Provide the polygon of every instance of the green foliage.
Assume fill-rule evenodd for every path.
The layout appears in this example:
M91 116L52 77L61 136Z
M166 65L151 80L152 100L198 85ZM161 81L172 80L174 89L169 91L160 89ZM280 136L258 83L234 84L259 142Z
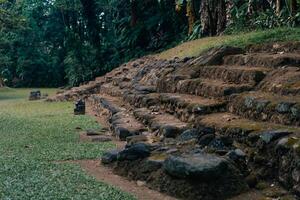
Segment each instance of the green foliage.
M72 116L72 103L60 103L30 102L25 100L30 90L28 89L20 89L16 90L4 88L0 89L0 119L1 123L0 130L0 199L13 199L17 200L32 199L51 199L55 200L60 199L84 199L88 200L93 199L114 200L133 200L133 197L103 183L97 181L93 178L87 175L78 165L59 162L65 160L94 159L99 158L104 151L113 146L111 143L78 143L79 133L75 131L75 127L80 127L84 129L100 129L98 125L92 118L85 116ZM56 91L52 89L42 89L41 92L51 94Z
M269 29L281 27L296 27L300 22L300 12L296 12L296 14L293 14L290 9L290 0L285 0L280 13L277 13L275 3L257 1L257 0L252 1L254 8L253 13L249 13L249 2L242 0L233 0L233 4L231 10L230 8L231 24L227 27L227 32L234 32L251 30L264 29Z
M74 86L92 79L97 76L102 75L123 62L169 46L185 37L186 25L184 16L179 16L175 10L175 2L171 0L158 0L136 1L137 6L136 13L136 23L132 26L132 1L128 0L76 0L72 1L62 0L24 0L16 1L6 0L0 6L0 16L5 15L0 21L5 20L5 29L0 29L0 72L9 86L58 86L66 84Z
M209 6L216 5L217 0L117 0L0 0L0 75L5 81L8 86L22 87L49 86L53 87L67 85L76 86L106 73L124 62L144 55L162 51L185 40L192 40L203 37L203 34L222 34L225 24L225 9L229 11L226 33L233 33L263 29L270 29L278 27L297 27L300 22L300 12L292 12L290 0L286 0L280 13L277 13L274 1L224 0L228 3L220 7L221 18L221 28L216 27L220 21L214 23L210 20L218 20L215 13L210 13L214 9L199 9L209 2ZM188 20L187 13L193 8L193 20ZM254 10L249 12L249 2L253 2ZM193 31L190 30L193 24Z

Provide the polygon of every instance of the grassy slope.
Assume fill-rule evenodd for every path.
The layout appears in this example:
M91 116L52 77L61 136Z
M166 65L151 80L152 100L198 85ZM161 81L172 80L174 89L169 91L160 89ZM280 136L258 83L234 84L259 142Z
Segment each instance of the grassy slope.
M102 199L112 200L115 199L134 199L134 198L114 188L102 183L96 182L93 178L88 176L82 171L78 165L58 163L54 161L84 159L94 159L99 157L104 150L111 147L111 143L98 144L94 143L78 143L78 134L75 130L76 126L85 129L99 129L98 124L91 118L87 116L72 116L72 103L48 103L40 101L34 102L30 102L25 99L29 93L29 89L20 89L16 90L0 88L0 195L0 199L15 199L13 200L40 199ZM55 90L47 89L42 89L42 92L53 93Z
M176 47L163 52L157 55L159 59L160 58L165 59L170 59L176 57L181 57L179 58L194 56L198 56L202 52L212 47L223 45L228 45L240 47L244 47L250 44L259 44L269 42L292 41L300 41L300 28L277 28L279 29L274 29L262 31L257 31L253 32L236 34L232 35L228 35L213 37L209 37L188 42L182 44Z

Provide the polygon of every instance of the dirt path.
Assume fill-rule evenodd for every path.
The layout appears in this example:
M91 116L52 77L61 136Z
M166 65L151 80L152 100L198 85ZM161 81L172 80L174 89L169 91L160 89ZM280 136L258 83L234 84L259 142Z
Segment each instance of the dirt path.
M136 182L130 181L126 179L125 178L114 174L110 168L103 166L99 160L85 160L81 161L76 161L86 172L88 174L94 177L99 181L101 181L117 187L124 191L134 195L137 199L142 200L176 200L175 198L167 196L163 194L156 191L150 189L145 186L138 186Z

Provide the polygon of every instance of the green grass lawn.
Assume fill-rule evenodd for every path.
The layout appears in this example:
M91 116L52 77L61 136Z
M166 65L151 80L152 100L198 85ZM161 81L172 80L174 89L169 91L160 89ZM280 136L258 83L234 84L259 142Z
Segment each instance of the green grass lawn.
M86 159L92 159L99 158L104 150L113 147L113 143L85 143L79 142L79 133L74 129L77 127L84 129L100 129L99 125L90 116L76 116L72 115L73 107L72 103L67 102L59 103L49 103L41 101L29 102L27 99L30 89L16 89L0 88L0 199L9 200L61 199L76 199L80 200L103 199L111 200L118 199L123 200L135 198L131 196L103 183L98 182L93 178L85 174L78 165L58 162L55 161ZM51 94L56 91L53 89L41 89L41 92Z

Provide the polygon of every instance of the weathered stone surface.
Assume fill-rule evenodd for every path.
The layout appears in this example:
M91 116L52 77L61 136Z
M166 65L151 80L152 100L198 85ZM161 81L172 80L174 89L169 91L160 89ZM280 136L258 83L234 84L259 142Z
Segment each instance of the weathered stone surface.
M240 149L237 149L230 151L226 154L230 159L234 161L241 160L242 160L246 158L246 154Z
M85 113L86 107L85 109L85 104L84 100L81 99L79 100L75 103L74 114L77 115L84 115Z
M224 58L224 63L228 65L233 65L231 64L240 65L253 66L255 67L260 66L273 68L277 68L285 66L299 66L300 62L300 58L299 54L289 53L278 54L270 53L266 53L262 54L258 53L252 53L248 54L243 54L226 56L225 60Z
M181 133L181 129L180 129L177 127L176 127L169 125L165 125L166 126L162 126L160 129L160 133L166 138L175 138L177 135Z
M119 152L118 156L118 160L120 161L127 160L135 160L145 158L149 156L151 152L150 150L150 146L146 144L142 143L137 143L139 144L134 144L128 148L123 150L124 151Z
M220 46L222 47L214 48L209 50L201 56L194 60L191 64L192 65L202 66L209 65L218 65L222 63L225 56L236 54L240 54L244 53L244 50L240 48L238 48L227 46Z
M148 137L145 135L137 135L133 136L130 136L126 137L126 139L127 145L131 145L137 143L143 142L147 142L148 141Z
M265 143L266 144L267 144L282 137L286 136L292 133L293 132L291 132L287 130L273 130L275 131L270 131L264 132L259 134L260 136L261 141Z
M249 92L238 95L232 96L229 103L228 108L230 111L237 114L254 120L267 121L275 123L278 123L286 125L293 125L300 126L300 100L299 96L284 96L276 94L262 92L260 91L256 91L254 92Z
M126 141L127 137L129 137L135 135L126 128L119 126L117 126L114 131L117 137L122 141Z
M198 130L196 129L188 129L178 136L178 139L181 141L188 141L194 139L198 139L198 138L200 134Z
M106 152L102 155L101 160L101 162L104 164L109 164L114 162L117 161L117 158L120 151L118 150L114 150Z
M213 134L206 134L199 138L199 142L198 140L199 145L203 146L203 147L208 145L215 139L215 135Z
M227 168L228 164L226 160L222 158L213 155L207 154L193 154L195 155L175 156L170 156L164 163L164 169L170 174L175 177L181 178L185 178L200 179L208 181L212 181L216 178L222 175Z

